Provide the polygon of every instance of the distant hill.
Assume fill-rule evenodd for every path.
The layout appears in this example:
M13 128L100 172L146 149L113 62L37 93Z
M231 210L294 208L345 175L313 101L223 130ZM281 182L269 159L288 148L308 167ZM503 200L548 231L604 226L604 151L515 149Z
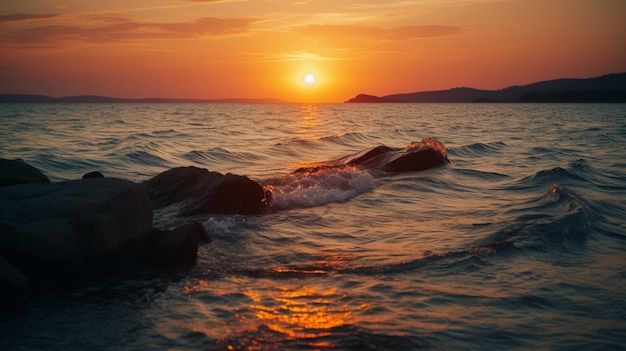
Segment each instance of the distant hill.
M269 98L265 99L232 98L228 99L187 99L165 98L147 98L137 99L121 98L98 96L90 95L74 96L55 98L43 95L13 94L0 94L0 103L281 103L281 100Z
M593 78L581 79L561 79L545 81L522 86L513 86L499 90L482 90L465 87L446 90L387 95L380 97L371 95L361 94L345 102L351 103L404 102L626 102L626 73L616 73Z

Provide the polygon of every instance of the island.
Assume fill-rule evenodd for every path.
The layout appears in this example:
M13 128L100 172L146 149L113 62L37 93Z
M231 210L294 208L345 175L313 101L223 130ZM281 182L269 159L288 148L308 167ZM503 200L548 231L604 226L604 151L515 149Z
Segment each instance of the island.
M346 103L406 103L425 102L446 103L493 102L593 102L622 103L626 102L626 73L615 73L593 78L579 79L560 79L544 81L526 85L509 87L499 90L483 90L466 87L460 87L447 90L418 92L377 96L365 94L360 94L346 101Z

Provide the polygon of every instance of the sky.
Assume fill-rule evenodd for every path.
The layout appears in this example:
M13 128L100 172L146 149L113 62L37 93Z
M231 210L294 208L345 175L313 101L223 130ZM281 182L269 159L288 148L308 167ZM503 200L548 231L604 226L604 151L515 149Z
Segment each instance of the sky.
M382 95L465 87L496 89L559 78L585 78L626 71L626 0L415 0L128 0L0 0L0 93L40 94L52 96L93 95L136 98L155 97L211 99L232 98L273 98L296 102L342 102L360 93Z

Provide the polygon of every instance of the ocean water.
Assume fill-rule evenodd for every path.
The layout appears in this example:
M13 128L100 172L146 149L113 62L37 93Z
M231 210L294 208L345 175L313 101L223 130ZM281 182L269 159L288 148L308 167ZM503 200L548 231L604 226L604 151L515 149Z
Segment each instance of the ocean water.
M252 216L202 215L181 219L165 210L155 214L154 226L171 227L192 220L201 221L214 241L199 248L197 266L105 276L39 293L16 311L0 317L0 350L611 350L626 349L626 104L52 104L0 104L0 158L20 158L40 169L54 181L78 178L95 169L108 176L143 181L173 167L192 165L219 172L246 175L274 192L270 212ZM295 169L334 160L380 145L402 148L423 138L435 138L446 145L450 164L425 171L390 174L346 167L314 173L291 174Z

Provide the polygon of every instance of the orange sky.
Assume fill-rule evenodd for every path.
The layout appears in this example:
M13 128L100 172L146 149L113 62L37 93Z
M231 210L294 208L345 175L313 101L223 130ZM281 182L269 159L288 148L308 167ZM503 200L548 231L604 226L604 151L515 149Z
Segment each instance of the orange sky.
M626 71L626 0L298 0L294 1L268 0L21 0L0 3L0 93L23 93L62 96L91 94L120 97L251 98L277 98L289 101L341 102L361 93L380 95L467 86L483 89L494 89L562 77L583 78ZM304 82L305 74L315 74L316 80L311 85Z

